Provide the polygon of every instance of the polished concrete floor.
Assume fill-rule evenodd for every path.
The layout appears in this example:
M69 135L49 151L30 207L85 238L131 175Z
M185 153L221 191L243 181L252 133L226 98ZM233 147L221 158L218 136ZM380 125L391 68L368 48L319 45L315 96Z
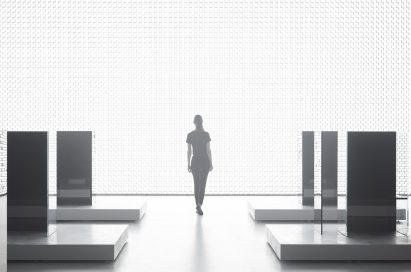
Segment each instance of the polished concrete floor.
M115 262L94 262L68 263L64 262L48 263L41 262L13 263L8 263L8 271L62 271L66 272L77 271L126 271L153 272L162 271L166 272L175 271L183 272L238 271L262 272L267 271L411 271L411 262L280 262L266 241L265 234L265 223L255 223L247 212L247 201L250 197L209 196L205 198L204 209L204 216L200 217L195 214L193 197L178 196L160 197L148 197L148 208L147 213L143 219L129 225L129 237L128 242Z

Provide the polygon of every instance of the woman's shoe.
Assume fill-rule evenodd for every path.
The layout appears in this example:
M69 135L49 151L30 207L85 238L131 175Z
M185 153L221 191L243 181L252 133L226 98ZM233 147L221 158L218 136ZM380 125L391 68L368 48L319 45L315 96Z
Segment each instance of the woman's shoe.
M197 206L196 209L196 213L200 215L203 215L203 210L202 212L201 206Z

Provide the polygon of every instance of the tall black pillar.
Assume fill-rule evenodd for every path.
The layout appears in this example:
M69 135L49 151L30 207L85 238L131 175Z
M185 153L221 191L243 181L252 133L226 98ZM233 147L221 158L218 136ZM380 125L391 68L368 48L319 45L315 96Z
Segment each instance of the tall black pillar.
M327 206L337 206L337 173L338 161L337 163L338 155L338 133L333 131L327 131L321 133L321 186L322 194L321 192L322 199L321 203Z
M321 134L321 201L322 219L328 219L337 218L338 214L337 203L338 205L337 182L338 152L338 133L335 131L323 131Z
M396 132L348 132L347 155L347 235L359 233L377 233L381 234L394 233L396 230Z
M312 206L314 205L314 131L303 131L302 134L302 204Z
M92 205L92 131L59 131L57 134L57 205Z
M7 202L7 227L8 231L42 232L46 233L49 231L48 190L48 136L47 132L7 132L7 187L8 191Z

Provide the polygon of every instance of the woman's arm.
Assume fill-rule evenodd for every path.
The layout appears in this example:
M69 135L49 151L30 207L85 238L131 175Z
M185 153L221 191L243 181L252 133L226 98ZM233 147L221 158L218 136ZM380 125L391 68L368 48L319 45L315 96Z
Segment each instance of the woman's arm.
M207 142L207 154L209 159L210 165L210 171L214 170L213 169L212 157L211 153L210 142Z
M189 143L187 143L187 148L188 146L187 153L187 157L188 169L187 167L189 173L190 171L191 173L191 167L190 163L192 152L191 148L191 144Z

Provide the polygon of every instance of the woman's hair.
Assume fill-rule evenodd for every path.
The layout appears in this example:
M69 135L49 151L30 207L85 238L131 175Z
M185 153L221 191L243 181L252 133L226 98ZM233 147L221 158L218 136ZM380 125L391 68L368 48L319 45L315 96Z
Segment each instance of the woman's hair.
M201 116L202 115L196 115L194 118L194 123L196 127L197 130L203 130L203 120Z

